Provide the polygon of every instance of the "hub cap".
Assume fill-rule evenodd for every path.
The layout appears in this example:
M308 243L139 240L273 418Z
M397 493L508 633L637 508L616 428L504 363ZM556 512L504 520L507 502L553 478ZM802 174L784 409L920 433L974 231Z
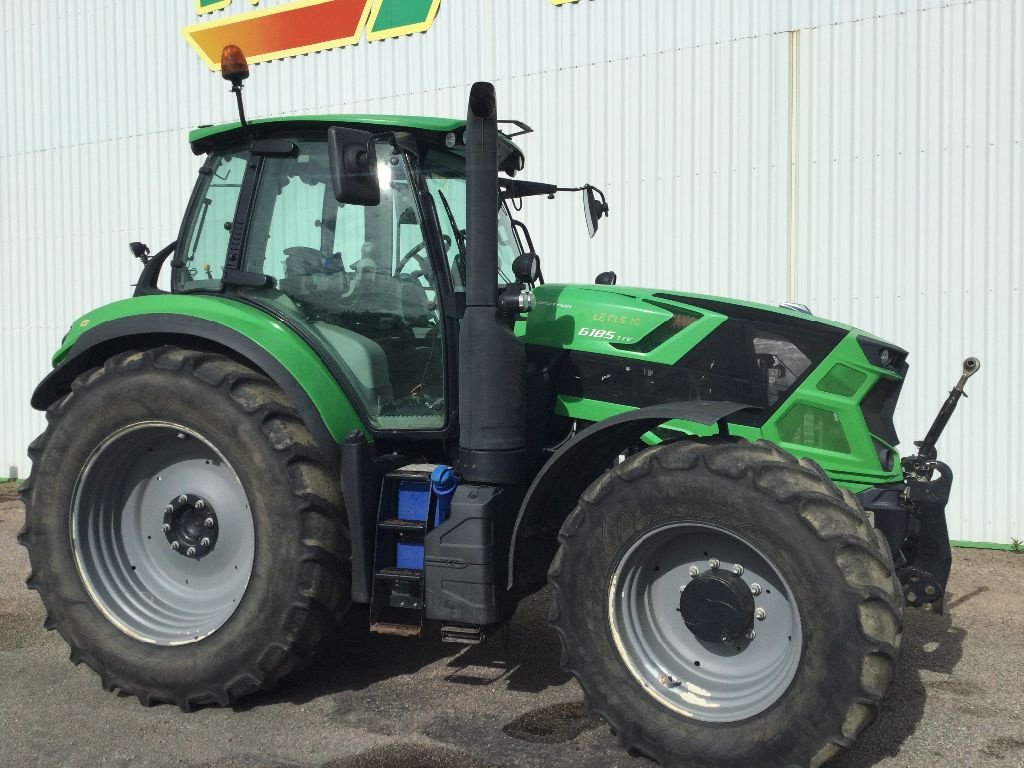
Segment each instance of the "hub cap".
M233 469L211 443L189 428L166 422L144 422L128 426L111 435L94 450L78 478L72 502L71 527L75 559L82 581L96 605L114 625L134 639L158 645L176 645L195 642L217 631L235 611L246 590L253 567L255 535L248 499Z
M714 570L703 573L684 587L679 600L679 611L686 626L699 640L709 643L730 643L743 638L754 622L755 602L750 588L739 576Z
M796 673L802 650L801 619L792 592L776 567L756 546L739 534L710 523L669 523L645 532L624 551L613 572L609 594L609 617L613 640L625 665L649 695L679 714L707 722L734 722L754 716L770 707L786 692Z
M193 494L183 494L174 498L165 508L162 529L171 548L182 556L200 558L211 553L216 545L219 529L216 513L211 504L201 497Z

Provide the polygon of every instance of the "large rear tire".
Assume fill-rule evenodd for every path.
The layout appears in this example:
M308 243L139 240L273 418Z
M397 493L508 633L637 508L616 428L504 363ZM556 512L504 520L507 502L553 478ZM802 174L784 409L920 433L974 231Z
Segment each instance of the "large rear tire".
M668 766L817 767L848 747L876 715L892 679L902 631L902 600L894 581L891 554L883 547L851 493L839 490L814 463L798 460L769 443L684 441L651 448L629 458L593 483L561 529L559 550L548 574L555 591L551 619L562 640L563 667L580 681L589 707L607 720L626 748Z
M58 630L70 647L72 662L85 663L98 673L106 690L119 688L146 703L171 702L186 710L205 704L225 705L250 692L269 688L307 661L336 616L347 606L350 594L349 543L337 486L310 434L282 392L264 376L221 355L168 348L120 354L77 378L70 393L48 409L48 429L29 447L34 470L22 490L27 519L18 539L28 549L32 568L28 586L38 591L47 609L46 628Z

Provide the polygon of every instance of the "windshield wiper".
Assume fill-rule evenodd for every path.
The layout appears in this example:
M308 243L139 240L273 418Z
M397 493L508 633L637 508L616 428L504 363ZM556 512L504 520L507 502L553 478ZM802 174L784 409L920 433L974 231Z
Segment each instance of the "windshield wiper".
M451 228L455 236L457 245L459 250L459 255L456 261L456 266L459 272L462 284L466 285L466 235L465 231L459 228L450 205L442 190L436 190L446 212Z

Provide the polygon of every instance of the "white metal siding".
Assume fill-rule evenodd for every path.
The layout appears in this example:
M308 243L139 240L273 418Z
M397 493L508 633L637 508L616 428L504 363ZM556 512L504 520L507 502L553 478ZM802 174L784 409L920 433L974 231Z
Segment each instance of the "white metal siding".
M625 283L708 292L772 302L796 297L823 315L863 327L910 349L912 369L897 421L906 446L925 431L967 353L982 357L983 367L939 449L957 471L950 529L956 539L1004 543L1024 533L1024 514L1008 501L1024 420L1013 406L1021 377L1021 274L1024 104L1024 12L1014 0L833 0L587 0L555 8L544 0L444 0L434 26L425 34L258 65L246 91L249 113L259 116L337 111L462 115L470 83L483 78L497 83L501 117L525 119L538 133L520 140L527 154L526 177L570 183L590 180L607 191L612 211L596 241L587 241L579 198L527 202L525 211L550 279L587 281L603 269L615 269ZM69 322L93 306L128 295L138 271L125 245L138 238L157 248L174 238L199 161L187 152L186 130L193 125L234 119L233 105L223 81L205 68L178 35L195 20L192 0L60 2L2 3L4 112L0 117L0 256L8 286L0 302L4 357L0 375L0 476L14 464L22 477L29 470L24 448L44 422L26 403ZM791 30L796 30L798 98L790 111ZM790 207L790 139L796 137L794 206ZM240 0L222 15L251 9Z

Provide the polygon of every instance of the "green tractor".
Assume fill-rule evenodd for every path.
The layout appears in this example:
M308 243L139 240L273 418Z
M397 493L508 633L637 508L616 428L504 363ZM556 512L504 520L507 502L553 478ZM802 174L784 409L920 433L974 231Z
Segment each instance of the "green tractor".
M195 130L191 150L205 157L178 239L158 253L132 243L144 266L134 295L74 320L31 404L47 413L48 428L29 448L34 468L23 489L32 587L46 604L46 627L61 632L74 661L95 669L106 688L191 710L268 689L303 665L361 603L374 633L476 643L510 618L520 600L550 584L563 665L627 749L668 766L818 766L850 745L876 715L894 674L905 604L940 611L951 561L944 511L952 474L935 456L935 443L978 363L973 357L916 454L900 460L892 417L907 370L905 350L861 331L813 316L803 307L779 308L676 291L619 287L609 271L591 285L545 284L527 226L514 217L523 197L579 191L592 235L607 208L599 190L519 180L524 155L498 125L494 88L479 82L471 90L467 120L351 115L254 120ZM245 57L229 47L223 65L240 105ZM163 265L170 265L170 291L157 285Z

